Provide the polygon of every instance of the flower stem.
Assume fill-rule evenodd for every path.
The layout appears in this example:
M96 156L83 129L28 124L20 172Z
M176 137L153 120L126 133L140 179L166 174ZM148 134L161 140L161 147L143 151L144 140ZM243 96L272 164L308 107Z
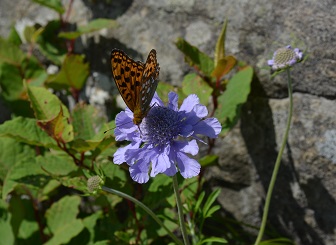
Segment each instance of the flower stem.
M290 74L290 70L288 67L287 72L288 85L289 105L289 109L285 134L284 134L282 142L275 164L271 179L267 193L263 214L262 221L258 236L256 240L255 245L259 245L260 242L263 236L267 220L269 209L272 194L277 176L281 161L284 149L286 145L287 140L291 122L293 107L292 87Z
M179 218L181 230L184 242L185 245L190 245L187 232L184 220L183 209L183 208L179 192L177 177L175 174L173 177L173 186L175 194L177 207L178 211Z
M183 245L183 242L178 239L162 222L155 214L154 212L141 202L138 200L122 192L120 192L114 189L103 186L102 185L102 190L126 199L138 205L139 206L151 216L160 226L166 230L169 236L173 239L175 243L179 245Z

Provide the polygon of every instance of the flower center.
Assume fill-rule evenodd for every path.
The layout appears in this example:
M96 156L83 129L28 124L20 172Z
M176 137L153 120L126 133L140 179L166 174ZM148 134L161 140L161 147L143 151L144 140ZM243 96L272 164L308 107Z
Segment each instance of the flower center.
M171 142L179 133L181 129L181 121L179 116L179 112L173 110L165 107L158 106L154 106L149 112L141 124L140 128L141 130L142 140L147 143L156 145L164 145Z
M290 65L290 62L295 61L296 61L296 54L294 50L286 47L287 48L281 48L276 51L276 55L274 57L275 64L282 65Z

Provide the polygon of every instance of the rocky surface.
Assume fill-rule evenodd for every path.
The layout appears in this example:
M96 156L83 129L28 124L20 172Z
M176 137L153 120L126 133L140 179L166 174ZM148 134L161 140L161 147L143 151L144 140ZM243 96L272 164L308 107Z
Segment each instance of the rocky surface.
M220 203L235 219L254 225L259 225L265 195L286 122L288 104L287 93L287 85L284 73L270 81L268 71L263 69L276 48L290 44L305 50L309 55L305 62L296 66L292 73L294 92L294 112L291 129L270 210L269 224L282 234L291 237L299 244L305 245L336 244L336 190L335 186L336 166L336 25L335 17L336 5L334 0L313 1L265 0L244 1L240 0L208 0L126 1L104 1L76 0L69 20L84 25L89 19L99 17L116 19L119 23L118 28L85 37L78 41L76 50L85 52L93 70L103 77L111 77L109 58L110 51L114 48L121 48L133 57L144 60L151 48L156 48L161 69L160 79L175 85L181 85L182 77L191 69L184 63L183 56L173 44L178 37L182 37L213 57L215 44L225 18L229 21L227 32L226 45L227 54L231 54L253 66L260 81L254 82L248 103L242 109L242 117L238 125L224 138L218 139L216 151L220 156L219 166L213 168L206 173L210 186L222 188ZM3 37L7 35L11 24L26 19L43 24L48 20L58 17L55 13L26 0L0 0L0 32Z

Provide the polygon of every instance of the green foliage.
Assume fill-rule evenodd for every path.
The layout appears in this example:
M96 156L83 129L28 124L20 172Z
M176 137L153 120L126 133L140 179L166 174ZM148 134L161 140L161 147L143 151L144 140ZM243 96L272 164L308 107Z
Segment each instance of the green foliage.
M219 106L214 115L218 118L222 125L222 134L226 133L235 125L239 118L241 106L245 103L247 99L250 92L250 88L253 76L253 69L250 67L246 67L234 75L230 80L227 85L226 91L218 97Z
M59 37L69 39L75 39L84 34L94 32L101 29L106 28L112 28L117 26L117 22L113 20L107 19L97 19L90 21L87 25L78 27L77 31L73 32L61 32L59 33Z
M213 107L213 111L211 114L218 118L222 125L222 135L225 135L228 131L234 127L239 118L240 112L240 108L247 100L252 80L253 71L252 67L244 67L240 70L228 80L223 78L236 66L237 61L235 57L230 55L226 55L225 48L225 40L227 21L225 21L219 37L216 44L214 60L212 59L197 48L181 38L177 40L176 45L185 56L185 61L191 66L195 68L196 73L191 73L186 75L182 83L182 90L184 94L189 94L193 93L198 95L201 103L207 105L209 102L209 97L212 96Z

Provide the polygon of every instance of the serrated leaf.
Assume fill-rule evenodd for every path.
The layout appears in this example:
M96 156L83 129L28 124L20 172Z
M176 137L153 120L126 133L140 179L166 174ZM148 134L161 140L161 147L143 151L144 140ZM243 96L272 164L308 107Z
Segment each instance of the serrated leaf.
M8 36L7 41L17 46L21 45L22 43L21 39L14 25L13 25L10 30L10 32Z
M218 163L218 158L220 158L216 155L207 155L203 157L199 160L199 164L200 163L202 167L207 167L215 165L219 164Z
M17 117L4 123L0 125L0 136L8 137L16 140L19 142L27 143L27 144L39 146L43 146L47 148L53 148L58 149L56 142L45 133L42 129L37 126L37 120L29 118Z
M35 2L46 7L50 8L54 10L60 14L63 14L64 12L65 11L63 6L61 0L32 0Z
M31 201L27 199L23 199L20 195L14 195L10 198L9 205L10 203L9 210L12 213L12 217L11 222L13 231L16 237L18 237L22 239L26 239L30 237L34 232L38 231L38 226L36 220L35 222L34 209L31 202Z
M48 23L44 28L42 32L37 38L37 42L39 45L40 50L45 56L56 64L60 66L63 60L67 52L67 51L64 40L58 37L59 30L61 29L61 24L60 20L53 20Z
M112 28L117 26L117 22L115 20L100 18L99 19L95 19L91 21L86 25L78 27L78 30L73 32L61 32L59 33L59 37L69 39L75 39L83 34L88 33L94 32L100 30L104 28Z
M48 120L56 118L59 114L62 106L62 108L63 112L66 117L69 118L69 113L68 109L64 106L57 96L56 96L46 89L42 87L27 86L27 92L30 102L31 100L31 105L35 113L36 118L39 120Z
M69 122L68 117L65 117L63 113L63 107L60 107L61 109L56 117L49 120L40 120L36 123L47 132L47 134L57 141L59 141L65 143L72 141L74 137L73 127Z
M21 143L15 140L15 139L0 137L0 180L3 181L10 168L12 167L18 162L26 158L33 157L36 155L35 149L27 145ZM0 125L0 129L2 126L4 125Z
M47 89L40 87L27 86L27 93L31 102L31 105L35 113L36 118L39 119L38 125L46 131L48 135L57 140L64 142L69 142L73 140L73 128L70 122L69 118L70 118L68 109L62 104L58 97L49 92Z
M84 226L87 228L90 234L90 242L94 242L95 238L95 229L97 221L97 220L103 216L103 212L100 210L96 212L87 217L84 218L83 221Z
M213 89L200 77L196 74L192 73L185 76L182 82L182 90L186 95L195 94L199 97L201 104L206 105L208 104L209 100L210 97L213 91Z
M97 130L101 128L104 122L105 123L106 122L106 118L100 115L96 108L90 105L84 104L80 103L82 104L77 104L73 110L72 115L74 130L76 135L75 139L78 139L89 140L96 136L97 134ZM103 138L102 136L101 139Z
M218 119L222 126L222 130L221 134L225 134L235 125L239 118L240 114L240 109L243 104L247 101L248 96L250 92L253 75L253 67L248 66L234 75L230 80L227 86L226 90L222 95L218 97L218 107L215 113L215 117Z
M84 55L79 55L72 54L66 56L62 65L60 72L55 75L49 77L46 85L56 90L69 89L74 89L78 90L82 89L83 85L84 85L89 74L89 64L84 62Z
M22 64L21 63L25 57L25 54L21 51L20 47L8 41L7 41L0 37L0 62L5 62L7 63L15 66L18 67Z
M46 212L46 219L48 227L54 236L45 244L51 245L52 244L63 244L67 243L74 237L80 233L84 228L82 220L76 218L79 212L79 206L81 199L77 196L65 196L60 200L52 205Z
M188 43L188 42L181 38L179 38L176 43L177 48L184 54L187 62L192 66L196 66L196 68L200 70L203 74L208 76L210 75L214 68L214 61L207 55L202 52L196 47Z
M43 84L46 80L48 76L47 72L46 71L34 56L29 57L31 58L25 58L21 65L22 66L21 68L24 72L24 78L28 84L36 86L42 86Z
M24 98L24 89L22 80L22 76L20 74L20 68L12 64L6 63L0 63L0 76L1 96L3 98L7 101L12 101L22 99ZM1 43L0 46L1 48Z
M0 200L0 235L2 244L15 244L15 239L11 225L11 214L7 209L7 205L5 201L4 200Z
M222 28L221 32L219 36L216 44L214 62L216 67L217 67L220 60L225 58L225 40L227 24L227 20L225 20L225 21Z
M219 80L233 69L237 62L234 56L228 56L219 60L215 68L211 74L211 76L215 77L218 81Z
M63 156L55 155L47 154L49 155L42 156L38 156L36 159L37 163L45 170L49 173L53 175L60 176L66 176L75 171L78 169L74 162L72 158L68 156Z
M8 194L13 191L16 186L20 185L24 185L31 189L29 193L33 194L32 190L34 189L36 192L41 191L42 187L46 185L50 179L46 174L41 168L39 164L37 164L35 158L26 158L21 161L16 163L16 165L11 168L6 177L4 183L3 187L2 198L5 199Z
M82 177L74 177L70 178L68 177L64 177L57 180L61 182L61 184L67 187L75 189L83 192L87 192L87 180Z

